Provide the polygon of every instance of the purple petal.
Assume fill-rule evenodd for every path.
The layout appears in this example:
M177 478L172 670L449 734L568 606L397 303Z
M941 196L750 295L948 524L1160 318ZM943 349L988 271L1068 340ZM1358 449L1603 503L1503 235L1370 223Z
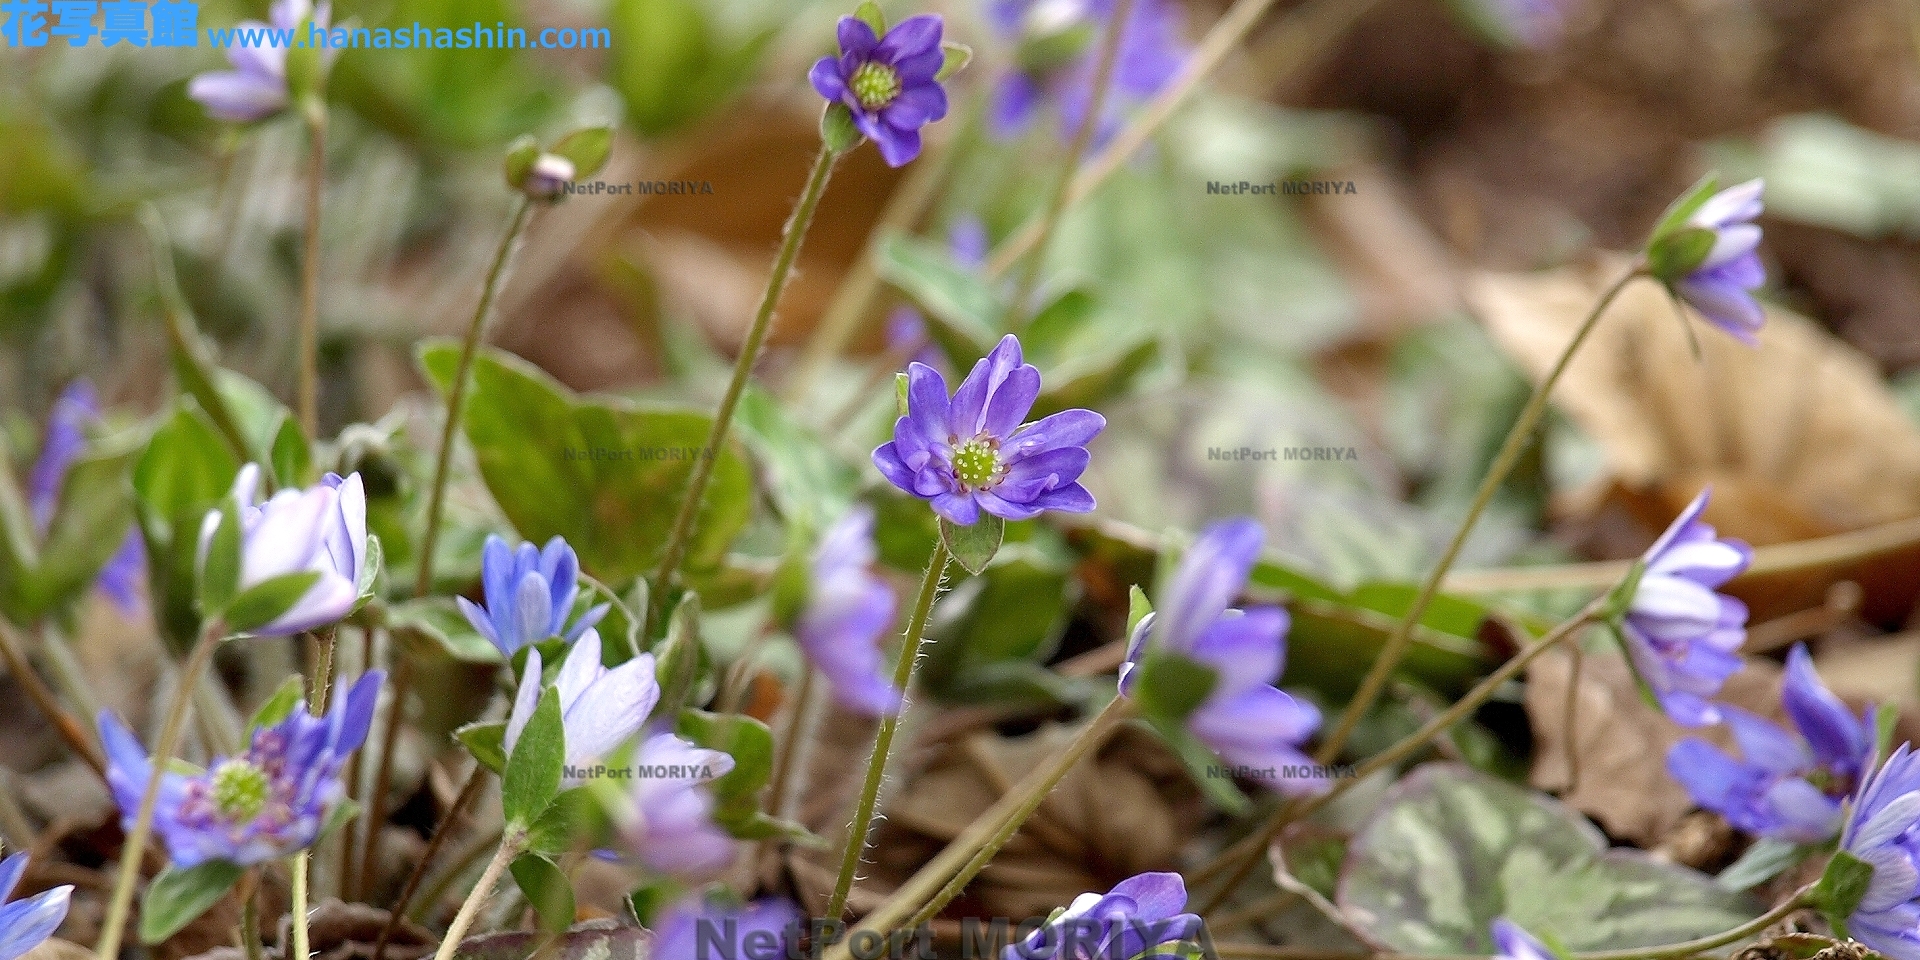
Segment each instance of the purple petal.
M839 21L837 27L837 38L842 55L864 59L869 58L880 42L872 27L857 17L844 15Z
M992 488L996 494L1012 501L1027 502L1050 490L1064 487L1077 481L1090 462L1090 455L1083 447L1069 447L1052 450L1019 460L1010 465L1003 479Z
M824 57L815 63L809 74L809 79L816 92L830 102L843 102L849 98L850 94L843 77L838 60L832 57Z
M908 365L908 416L924 437L943 439L954 435L955 431L951 422L948 393L944 379L938 371L925 364L915 362Z
M1792 733L1764 718L1735 707L1728 706L1721 708L1746 763L1771 774L1791 776L1809 771L1814 765L1814 758L1804 742Z
M1277 606L1222 614L1187 651L1193 659L1214 669L1218 678L1210 698L1229 699L1249 689L1273 684L1281 674L1284 657L1284 638L1289 622L1286 612Z
M1496 960L1554 960L1555 956L1545 945L1522 928L1504 917L1496 917L1491 923L1491 933L1496 952Z
M931 498L930 505L937 514L958 525L969 526L980 520L980 508L972 496L958 493L942 493Z
M894 65L903 58L916 56L940 49L943 24L942 17L934 14L923 14L908 18L891 27L873 52L873 58Z
M1172 650L1188 651L1240 593L1259 555L1265 532L1255 520L1243 517L1218 521L1208 527L1182 558L1171 583L1160 593L1161 601L1157 609L1164 622L1160 632Z
M72 886L63 885L23 900L0 907L0 958L17 958L48 939L64 920L68 912Z
M1873 742L1868 727L1835 695L1820 681L1804 643L1798 643L1792 649L1787 660L1782 693L1783 706L1795 726L1805 738L1822 766L1848 776L1856 776Z
M882 119L889 125L898 129L910 130L943 118L948 110L948 102L945 90L936 84L907 88L882 111Z
M994 395L1013 372L1023 366L1021 346L1017 338L1010 334L1003 338L986 357L977 362L954 395L950 410L950 428L955 436L965 440L978 435L984 430L988 406ZM1028 397L1029 406L1034 398Z
M873 451L871 458L876 467L886 479L899 489L910 493L914 491L915 472L899 459L895 443L890 442L880 446Z
M503 744L506 753L510 756L522 732L538 706L543 690L543 666L538 648L529 646L525 666L505 730Z
M1180 914L1184 909L1188 898L1182 875L1171 872L1150 872L1140 874L1122 881L1111 889L1110 893L1128 897L1135 902L1137 914L1141 919L1152 920L1164 919Z
M23 876L28 864L28 854L22 852L7 857L0 861L0 904L10 899L19 879Z
M1046 507L1033 502L1017 502L1003 498L993 491L984 489L975 492L974 497L980 508L988 513L1009 521L1019 521L1033 518L1045 511Z
M1099 414L1085 409L1071 409L1050 415L1019 430L1002 449L1002 455L1010 462L1048 450L1084 446L1103 430L1107 421Z
M873 120L874 129L867 134L874 141L884 160L890 167L898 168L910 162L918 156L921 150L921 137L917 131L900 130Z
M1031 501L1030 505L1045 510L1067 513L1089 513L1097 506L1094 496L1079 483L1072 483L1062 487L1045 492Z
M251 122L261 120L283 109L287 102L287 93L283 82L247 72L209 72L193 77L188 86L188 96L201 104L216 119L231 122Z

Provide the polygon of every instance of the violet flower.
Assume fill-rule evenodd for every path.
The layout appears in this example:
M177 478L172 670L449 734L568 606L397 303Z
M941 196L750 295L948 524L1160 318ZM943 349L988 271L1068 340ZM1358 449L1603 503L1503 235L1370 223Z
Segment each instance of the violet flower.
M868 716L897 715L904 697L887 674L880 642L894 622L896 598L886 583L871 571L877 554L873 540L874 514L870 507L858 504L847 511L824 535L813 556L807 602L795 625L795 637L808 660L826 677L834 700L847 709Z
M190 80L187 94L202 105L210 115L219 120L242 123L263 120L284 110L290 101L286 66L289 48L271 45L247 46L235 42L225 52L235 70L201 73ZM235 32L251 30L295 31L311 13L313 27L325 32L330 23L330 3L322 2L316 10L308 0L277 0L270 7L270 25L247 19L235 25ZM331 48L321 51L322 60L330 63L339 53ZM294 35L294 44L303 46L308 38Z
M672 905L654 924L654 937L649 955L658 960L720 960L724 957L785 957L794 955L788 951L799 944L806 920L797 906L783 897L765 897L742 906L729 905L693 894Z
M1742 664L1738 651L1744 642L1747 608L1738 600L1714 591L1748 567L1753 551L1743 542L1716 538L1714 528L1698 519L1708 502L1710 491L1702 491L1642 557L1643 573L1618 624L1633 668L1674 722L1694 728L1721 721L1720 709L1708 700Z
M1766 315L1751 293L1765 282L1765 270L1756 251L1763 235L1760 227L1751 222L1763 212L1763 180L1755 179L1719 191L1699 206L1682 224L1679 229L1711 231L1714 240L1704 257L1678 277L1660 277L1678 296L1711 323L1749 345L1757 345L1757 333L1764 324Z
M93 386L84 379L75 379L64 388L50 412L44 440L29 477L29 504L38 536L45 537L58 505L61 488L71 467L83 452L86 444L85 428L100 419ZM144 545L137 530L129 529L118 551L104 564L95 582L124 614L137 614L141 604L139 586L146 578Z
M645 740L634 759L637 774L629 795L630 803L616 815L625 844L639 862L654 872L689 880L705 879L722 871L735 859L735 840L714 822L715 798L703 785L732 771L735 759L721 751L702 748L671 733L659 733Z
M567 186L573 183L576 177L576 168L573 162L565 157L550 153L542 153L535 158L521 187L529 195L537 198L552 199L562 194Z
M974 368L949 400L944 379L933 368L915 362L908 367L908 413L896 422L893 441L878 447L871 456L878 469L896 487L929 501L936 513L953 523L967 526L979 522L981 510L1006 520L1025 520L1048 510L1084 514L1095 507L1094 497L1077 481L1090 461L1085 445L1105 427L1104 417L1084 409L1065 410L1033 423L1021 424L1041 391L1038 369L1023 362L1019 341L1010 333Z
M28 854L17 853L0 861L0 960L16 960L49 938L65 919L70 903L72 885L62 885L17 901L8 901L28 865Z
M1557 960L1557 956L1539 940L1518 925L1504 917L1496 917L1491 923L1491 934L1495 949L1494 960Z
M578 591L578 562L574 550L558 535L549 540L544 549L537 549L529 542L512 551L500 537L490 534L483 549L482 573L485 607L458 596L455 601L471 625L509 659L522 647L558 636L572 643L608 613L608 603L591 608L569 627L568 623Z
M947 94L937 78L946 61L941 42L943 23L941 16L928 14L911 17L888 29L884 38L877 36L872 26L855 16L843 16L838 25L839 56L821 58L810 71L811 85L827 101L844 105L851 113L856 129L875 142L888 166L900 167L914 159L921 151L920 127L943 118L948 110Z
M564 765L570 772L589 767L638 732L660 699L653 654L641 654L610 670L602 664L601 640L596 630L588 629L570 649L553 684L558 693L565 737ZM524 671L504 734L505 751L510 755L527 723L531 720L544 689L540 649L529 646ZM578 786L584 779L569 772L563 779L563 786Z
M1737 760L1715 746L1697 738L1685 738L1671 749L1666 763L1670 772L1702 808L1718 813L1739 830L1802 844L1820 843L1832 838L1841 827L1842 800L1851 793L1873 749L1872 712L1857 717L1821 683L1803 643L1796 645L1788 658L1781 699L1797 733L1761 717L1730 706L1721 707L1744 759Z
M363 485L358 472L344 479L329 473L321 483L305 490L282 489L263 504L254 505L261 470L257 464L248 463L237 473L231 493L240 503L241 549L238 591L243 591L279 576L310 571L320 575L307 592L275 620L247 631L257 637L285 636L337 622L352 612L359 599L359 583L367 556L366 505ZM208 512L200 533L200 563L205 563L207 551L221 523L222 510Z
M1289 618L1280 607L1228 608L1243 589L1265 538L1259 523L1247 517L1219 521L1209 526L1182 558L1170 584L1160 591L1155 611L1136 625L1120 675L1120 692L1129 695L1150 640L1157 634L1167 649L1212 669L1217 676L1212 690L1187 720L1188 730L1232 765L1260 768L1313 767L1313 762L1298 748L1322 722L1319 709L1272 686L1282 671ZM1316 792L1326 786L1324 778L1284 777L1269 782L1286 794Z
M1893 960L1920 960L1920 756L1912 752L1911 744L1901 743L1875 773L1868 777L1854 796L1840 840L1840 851L1868 864L1873 872L1862 897L1845 919L1848 935Z
M216 759L207 771L192 775L170 770L162 775L153 825L175 866L186 869L214 859L247 866L282 858L313 845L333 809L347 795L339 775L349 756L365 742L385 674L370 670L340 697L324 717L312 716L303 702L278 724L254 730L248 750L238 756ZM108 762L108 784L130 832L146 789L152 761L126 726L110 712L102 711L97 721Z
M1083 124L1089 109L1101 43L1110 26L1115 0L991 0L988 19L1002 38L1021 47L1020 63L1001 79L992 93L988 130L1001 139L1017 136L1029 126L1045 101L1057 104L1064 139L1073 137ZM1095 131L1094 147L1102 146L1116 133L1127 111L1152 99L1182 71L1189 51L1181 37L1180 7L1162 0L1135 0L1122 33L1104 108Z
M1022 941L1005 947L1001 960L1098 960L1102 958L1128 960L1162 945L1191 940L1198 936L1202 922L1198 916L1185 910L1187 896L1182 877L1178 873L1153 872L1136 875L1115 885L1107 894L1082 893L1068 907Z

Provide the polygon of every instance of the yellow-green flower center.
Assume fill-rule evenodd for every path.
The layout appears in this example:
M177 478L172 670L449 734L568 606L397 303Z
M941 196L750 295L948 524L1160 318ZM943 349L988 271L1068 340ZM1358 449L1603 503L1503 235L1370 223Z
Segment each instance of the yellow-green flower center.
M272 791L271 780L265 771L245 760L236 759L223 762L213 773L211 798L221 813L235 820L251 820L259 815L269 801Z
M1001 472L1001 464L997 449L997 441L989 436L969 440L955 447L952 457L954 477L969 490L986 486L998 480Z
M871 110L877 110L892 102L901 90L901 84L897 71L885 64L869 61L857 68L850 79L849 86L864 108Z

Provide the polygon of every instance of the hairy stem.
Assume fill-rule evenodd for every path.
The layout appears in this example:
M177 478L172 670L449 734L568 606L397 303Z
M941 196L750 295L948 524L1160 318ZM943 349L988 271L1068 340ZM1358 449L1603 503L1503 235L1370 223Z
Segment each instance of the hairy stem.
M532 204L525 195L516 195L508 223L482 286L481 295L467 328L459 361L448 390L447 407L429 493L425 525L417 556L417 569L414 592L416 597L426 597L432 590L435 552L441 522L455 441L463 415L472 367L484 337L486 327L519 241L531 216Z
M673 524L651 591L655 607L663 613L669 608L667 588L673 584L688 551L708 483L728 437L733 415L772 327L774 313L789 278L807 232L827 186L837 155L823 144L815 160L803 193L785 227L769 279L735 366L733 374L716 411L704 449L694 458L691 477Z
M907 710L904 702L900 711L881 720L860 796L846 839L846 845L837 879L824 917L836 921L843 916L857 869L866 849L868 837L893 739L901 716ZM950 558L945 542L941 541L934 546L906 631L894 674L894 686L905 694L910 688L913 670L919 657L929 616Z
M225 623L216 618L205 627L174 689L159 738L154 747L148 778L134 822L122 848L115 884L96 947L96 956L101 960L117 960L147 844L151 836L160 786L177 749L193 699L192 691L225 634Z
M462 939L473 923L475 917L514 858L518 855L526 837L523 829L515 827L506 832L478 882L465 900L448 929L435 956L435 960L452 960Z
M310 924L308 914L308 882L311 856L309 851L303 849L292 858L290 869L291 877L291 903L290 910L291 932L291 948L288 956L294 960L307 960L311 957L310 940Z

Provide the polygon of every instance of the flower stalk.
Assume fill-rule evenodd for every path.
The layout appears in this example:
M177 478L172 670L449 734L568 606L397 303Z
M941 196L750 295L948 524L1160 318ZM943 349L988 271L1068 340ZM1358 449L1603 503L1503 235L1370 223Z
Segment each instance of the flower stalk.
M506 831L480 878L463 903L446 933L435 955L435 960L453 960L460 943L508 866L521 851L527 839L524 828L515 826Z
M838 155L824 143L816 158L799 201L786 225L768 282L727 387L714 416L704 449L705 455L695 458L684 498L677 513L652 586L656 609L669 610L667 589L675 581L688 550L705 493L721 449L728 439L732 417L771 330L774 314L815 213L825 191Z
M836 920L843 916L858 864L864 855L882 781L902 711L882 717L855 812L848 832L841 866L824 917ZM903 693L910 689L913 671L920 654L932 606L940 588L951 555L943 539L935 544L907 626L899 658L894 671L894 686Z
M151 768L134 824L123 845L116 880L95 951L98 960L117 960L147 844L152 836L156 806L161 784L178 747L193 699L193 691L226 633L225 623L217 618L207 624L176 684L159 738L155 744Z

